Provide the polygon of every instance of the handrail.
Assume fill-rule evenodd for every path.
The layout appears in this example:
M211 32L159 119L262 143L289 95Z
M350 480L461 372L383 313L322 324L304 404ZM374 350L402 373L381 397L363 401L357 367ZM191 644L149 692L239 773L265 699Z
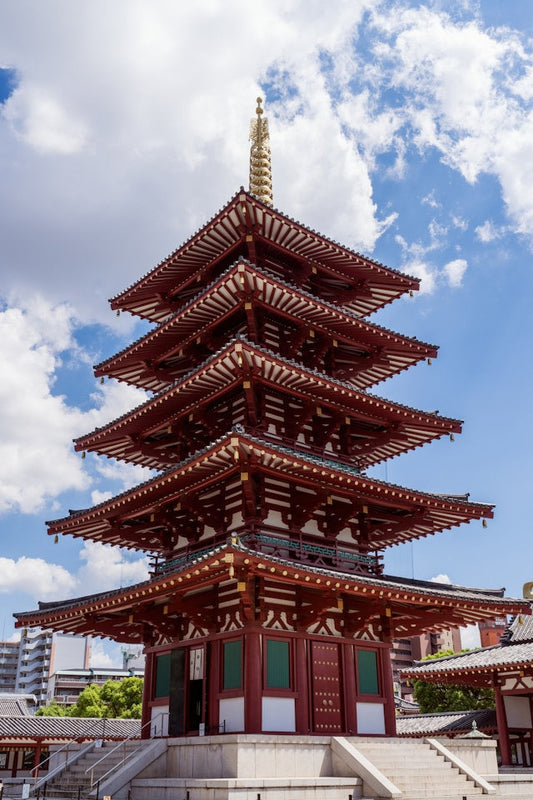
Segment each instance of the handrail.
M90 773L90 787L93 788L94 784L94 769L116 751L120 747L125 747L128 742L134 739L141 738L142 731L147 727L152 725L156 720L160 718L164 719L168 712L162 712L155 717L149 720L144 724L136 734L132 734L127 738L117 743L110 751L106 753L97 761L85 770L85 774ZM124 754L122 761L114 765L106 772L98 778L98 784L104 781L119 765L123 766L128 757ZM131 752L130 757L135 753Z
M67 749L67 757L63 763L58 765L50 772L41 778L36 780L34 786L34 790L38 789L56 775L68 767L71 761L68 757L68 748L75 743L79 744L81 739L85 738L88 733L99 726L102 726L102 737L105 737L105 718L97 718L94 723L81 734L71 739L57 750L54 750L47 758L42 761L34 768L37 776L43 765L60 754L63 750ZM78 750L72 755L72 761L79 756L80 751ZM94 744L94 741L89 744Z

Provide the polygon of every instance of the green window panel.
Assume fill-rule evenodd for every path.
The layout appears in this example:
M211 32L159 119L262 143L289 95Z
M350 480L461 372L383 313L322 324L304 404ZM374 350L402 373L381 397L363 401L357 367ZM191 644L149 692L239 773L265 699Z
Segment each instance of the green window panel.
M269 688L282 688L286 689L290 688L289 647L289 642L276 640L267 640L266 645L266 686Z
M242 684L242 643L240 639L235 641L225 642L223 646L223 689L228 690L241 688Z
M366 650L357 650L357 663L359 694L379 694L378 670L377 655L376 651Z
M156 657L155 682L155 698L169 696L170 678L170 652Z

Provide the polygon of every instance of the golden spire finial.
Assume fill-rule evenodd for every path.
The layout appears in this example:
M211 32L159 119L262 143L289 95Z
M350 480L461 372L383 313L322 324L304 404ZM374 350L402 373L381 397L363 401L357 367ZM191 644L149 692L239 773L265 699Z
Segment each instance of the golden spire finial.
M250 154L250 164L249 187L250 193L255 195L266 204L272 206L273 204L271 162L268 122L267 118L262 118L263 110L261 106L262 98L257 97L256 118L251 119L250 130L250 139L251 143Z

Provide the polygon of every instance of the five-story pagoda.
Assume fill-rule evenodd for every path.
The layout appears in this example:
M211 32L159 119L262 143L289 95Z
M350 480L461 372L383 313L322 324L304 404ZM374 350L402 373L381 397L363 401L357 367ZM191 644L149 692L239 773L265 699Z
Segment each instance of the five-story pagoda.
M125 310L155 323L151 332L96 367L95 374L120 379L153 393L143 405L76 441L75 447L157 470L154 478L107 501L49 524L49 534L68 534L150 553L154 557L150 579L141 584L69 601L41 604L38 611L17 614L18 624L93 635L144 645L147 655L143 721L167 716L169 735L206 732L395 733L390 640L526 610L525 603L502 598L503 591L484 591L384 576L381 557L385 548L473 520L492 517L492 507L457 496L434 495L389 484L367 476L366 468L439 437L461 431L461 422L383 400L367 391L382 380L436 354L436 348L367 322L366 316L419 285L418 281L355 253L273 209L268 128L259 103L251 131L250 191L240 190L217 215L157 267L111 301L112 309Z

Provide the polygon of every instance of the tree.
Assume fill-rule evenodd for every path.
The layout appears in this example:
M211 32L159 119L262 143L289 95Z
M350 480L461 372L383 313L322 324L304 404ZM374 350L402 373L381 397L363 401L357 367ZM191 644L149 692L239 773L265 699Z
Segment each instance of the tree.
M100 695L106 709L104 716L108 717L123 718L141 718L143 683L143 679L136 677L130 677L119 681L108 681L102 686Z
M48 717L51 716L55 717L67 715L67 711L66 707L59 704L55 701L47 706L43 706L36 711L35 716L44 716Z
M434 713L450 711L463 711L490 708L495 708L494 692L491 688L473 687L451 684L441 684L420 680L416 680L413 686L413 692L414 698L419 705L420 713ZM454 655L453 651L445 650L428 656L422 660L429 660ZM460 652L468 652L467 649Z
M136 719L141 717L143 683L143 679L138 677L129 677L119 681L111 680L100 686L94 683L86 686L73 706L66 708L54 702L40 709L37 714L41 716L97 717L116 718L131 718Z
M85 687L81 693L76 703L68 709L68 716L73 717L106 717L104 704L101 698L101 687L94 683Z

